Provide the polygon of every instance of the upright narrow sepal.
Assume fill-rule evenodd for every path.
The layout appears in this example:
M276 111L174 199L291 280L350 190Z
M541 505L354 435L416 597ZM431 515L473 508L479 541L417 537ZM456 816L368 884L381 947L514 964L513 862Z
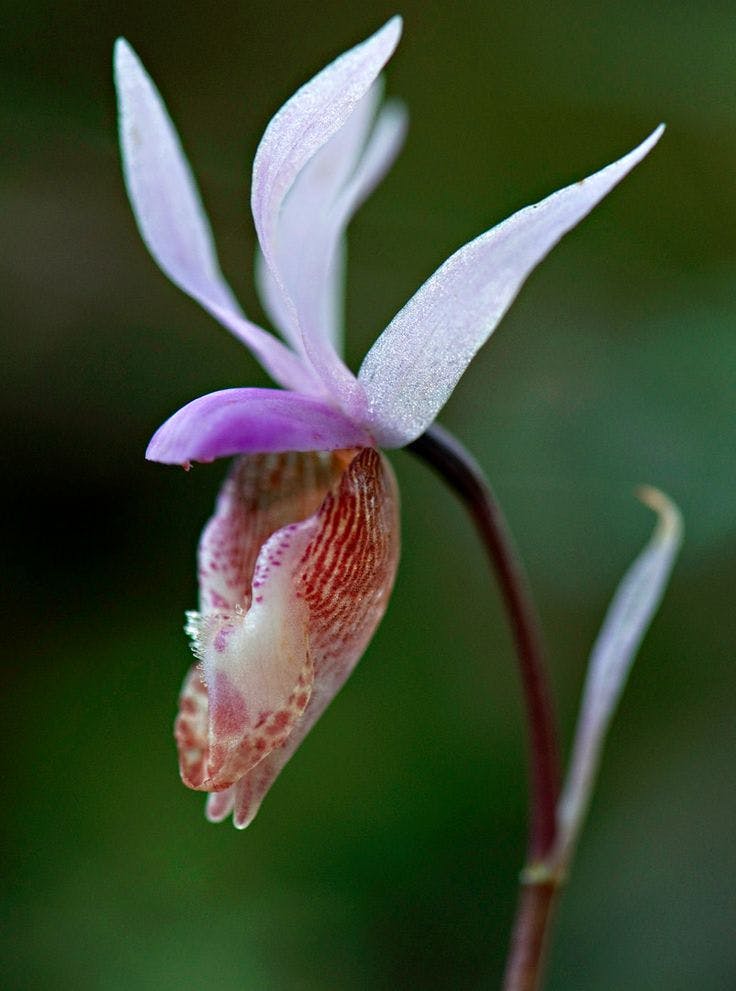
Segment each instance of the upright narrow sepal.
M661 125L643 142L618 161L524 209L462 247L446 260L397 314L366 355L358 376L368 396L370 429L382 447L400 447L416 439L426 430L448 399L470 361L493 332L530 273L565 234L578 224L651 150L665 129Z

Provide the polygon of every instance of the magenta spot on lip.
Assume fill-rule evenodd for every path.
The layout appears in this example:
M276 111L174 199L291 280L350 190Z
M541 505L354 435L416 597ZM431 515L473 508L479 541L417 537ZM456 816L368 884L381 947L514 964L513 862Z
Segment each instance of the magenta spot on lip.
M217 634L214 640L213 645L216 652L221 653L225 652L230 635L232 632L232 627L228 626L224 626Z
M221 673L217 673L215 680L214 688L210 695L213 729L216 734L230 735L242 732L247 720L247 707L242 695L234 687L228 678Z

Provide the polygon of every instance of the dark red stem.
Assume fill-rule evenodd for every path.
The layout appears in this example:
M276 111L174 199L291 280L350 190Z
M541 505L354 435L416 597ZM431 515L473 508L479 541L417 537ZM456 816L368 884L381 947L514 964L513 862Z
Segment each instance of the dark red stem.
M559 886L555 880L545 883L522 884L505 972L503 991L537 991L541 983L553 910Z

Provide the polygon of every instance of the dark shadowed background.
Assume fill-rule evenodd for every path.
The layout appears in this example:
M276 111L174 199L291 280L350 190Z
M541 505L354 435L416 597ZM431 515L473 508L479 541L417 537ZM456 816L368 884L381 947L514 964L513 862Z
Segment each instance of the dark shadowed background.
M6 745L4 978L9 989L274 989L481 989L498 985L524 848L524 765L517 678L503 615L466 518L430 474L403 452L392 455L403 495L404 554L396 592L382 627L354 676L280 778L248 832L205 823L202 799L179 784L171 728L179 685L189 662L182 613L196 602L194 551L226 465L182 471L144 463L143 450L154 428L181 403L215 388L268 382L246 351L161 276L138 237L120 176L110 62L113 39L125 34L163 91L201 184L226 272L251 316L262 318L251 280L254 237L248 206L250 164L264 126L283 101L330 58L371 33L398 9L393 3L25 3L4 1L0 93L3 352L0 410L6 447L3 725ZM348 357L353 368L388 320L449 252L511 212L619 157L665 119L669 130L655 151L540 267L441 415L489 471L524 552L546 627L565 743L569 742L587 654L610 594L654 522L631 494L643 480L670 492L685 513L686 542L665 602L644 644L611 737L590 821L559 917L548 989L724 989L736 985L734 863L734 372L736 368L736 22L730 2L405 3L405 37L387 71L387 90L408 104L412 126L401 160L351 228L348 303Z

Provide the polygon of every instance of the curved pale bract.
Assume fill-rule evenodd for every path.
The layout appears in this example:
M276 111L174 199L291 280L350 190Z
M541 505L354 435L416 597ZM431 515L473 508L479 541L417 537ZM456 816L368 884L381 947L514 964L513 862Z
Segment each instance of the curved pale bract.
M290 322L293 327L298 323L298 312L280 265L278 249L278 218L286 198L299 174L309 161L345 123L368 91L395 49L401 33L401 18L395 17L368 39L337 58L295 93L271 120L258 147L254 161L251 202L253 215L261 249L273 276L292 312ZM345 406L355 402L359 391L354 378L332 347L326 346L322 335L311 337L308 328L300 327L306 351L312 364L332 394Z
M563 872L567 867L587 811L606 735L638 649L660 603L682 539L682 520L678 509L662 492L645 486L639 493L641 500L658 514L658 522L652 537L626 573L617 589L590 657L568 774L558 807L558 839L550 864Z
M155 433L146 452L146 459L168 464L186 464L193 461L205 462L235 454L296 451L333 450L371 445L373 440L366 430L335 407L316 398L282 390L250 388L245 387L222 390L197 398L174 413Z
M385 610L395 576L399 550L398 494L390 466L375 449L367 448L356 453L272 455L240 458L220 495L215 515L204 532L200 552L200 610L188 624L201 667L192 669L184 684L176 726L182 778L191 787L212 792L207 809L209 818L218 821L234 809L234 823L242 828L251 821L271 783L357 663Z
M529 274L566 232L573 228L654 146L664 129L661 125L639 146L615 163L521 211L457 251L438 269L390 323L367 354L358 376L369 398L371 431L383 447L397 447L412 442L427 428L444 405L468 364L495 328Z
M220 271L209 224L178 136L158 91L131 47L122 37L116 41L114 57L115 81L118 95L120 142L126 188L140 232L152 256L166 275L181 289L197 301L248 346L273 378L282 386L314 393L322 390L308 367L282 343L245 317Z

